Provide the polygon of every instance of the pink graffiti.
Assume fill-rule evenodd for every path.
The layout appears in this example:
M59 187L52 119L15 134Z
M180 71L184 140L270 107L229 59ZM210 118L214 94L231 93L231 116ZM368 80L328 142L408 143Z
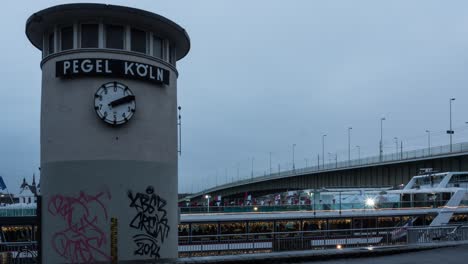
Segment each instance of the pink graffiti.
M106 232L98 227L107 222L108 216L105 201L111 200L111 194L107 191L100 192L94 196L81 191L77 197L61 195L60 194L52 196L48 202L48 212L54 216L61 217L66 224L66 228L54 233L52 238L51 245L55 252L71 263L88 263L112 259L106 252L107 246Z

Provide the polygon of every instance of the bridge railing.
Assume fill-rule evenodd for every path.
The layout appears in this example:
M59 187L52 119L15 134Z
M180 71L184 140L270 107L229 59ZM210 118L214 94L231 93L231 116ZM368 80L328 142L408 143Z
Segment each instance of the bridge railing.
M454 154L468 152L468 142L458 143L450 145L435 146L430 148L426 148L408 151L395 151L395 152L382 155L350 160L330 162L323 164L290 170L263 175L255 175L250 178L213 187L200 192L191 196L198 196L205 193L209 193L217 190L218 189L223 189L240 185L256 182L291 176L341 169L372 165L377 165L381 163L395 162L400 161L422 158L436 157L443 155Z

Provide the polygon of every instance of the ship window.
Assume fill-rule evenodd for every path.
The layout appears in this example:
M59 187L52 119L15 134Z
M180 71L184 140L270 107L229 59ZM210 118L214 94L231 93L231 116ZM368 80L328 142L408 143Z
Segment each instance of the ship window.
M276 231L279 232L297 232L292 234L287 234L279 235L279 237L286 236L297 236L299 235L298 231L300 231L301 227L300 221L277 221L276 224Z
M454 214L451 218L449 223L452 224L468 223L468 214Z
M106 28L106 39L105 37L106 43L106 48L117 49L123 49L124 47L124 30L123 26L109 25L107 25Z
M376 223L377 225L376 218L369 217L371 218L354 218L353 221L353 227L354 229L365 228L376 228Z
M131 28L131 50L134 51L142 53L146 53L146 32L141 30Z
M228 239L226 240L238 239L242 239L246 237L242 235L246 233L247 228L247 224L244 222L221 222L220 227L220 233L227 236L221 236L220 238L221 240Z
M395 224L392 217L379 217L378 220L378 226L379 228L390 227L394 227L395 225Z
M456 174L452 176L450 180L450 183L455 183L468 182L468 174Z
M210 240L216 240L217 238L216 236L218 232L218 227L217 223L193 223L192 226L192 237L193 241Z
M189 240L188 235L189 237L189 225L187 224L179 224L178 226L178 230L179 242L182 243L187 243Z
M245 222L224 222L222 223L221 224L221 234L242 234L246 233L246 226Z
M50 33L48 37L48 54L50 54L54 53L54 49L55 47L54 43L55 43L54 33Z
M328 228L331 230L336 230L351 229L351 219L330 219L328 222Z
M98 46L99 28L97 24L84 24L82 25L81 26L81 48L97 48Z
M162 59L162 52L163 50L162 39L159 38L155 36L153 38L153 56Z
M317 231L326 230L327 228L327 222L324 220L304 220L303 223L303 231L308 232L313 231ZM310 233L305 233L308 235L313 235Z
M253 235L253 238L258 239L271 238L271 234L273 231L273 221L253 221L248 223L249 233L252 234L259 234L257 235Z
M3 236L2 242L20 242L31 241L32 239L32 230L31 226L2 226L1 229Z
M68 50L73 48L73 27L69 26L70 27L63 27L61 30L61 50Z

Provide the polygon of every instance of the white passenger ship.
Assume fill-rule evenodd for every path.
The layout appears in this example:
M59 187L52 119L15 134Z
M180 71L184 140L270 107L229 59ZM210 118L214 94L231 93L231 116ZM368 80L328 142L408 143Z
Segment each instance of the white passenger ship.
M452 224L468 224L468 172L448 172L438 173L425 168L421 175L414 176L406 186L401 186L397 189L383 188L375 190L341 189L324 189L317 191L305 190L311 198L311 203L302 208L307 210L297 211L258 212L254 205L252 212L181 214L179 229L179 248L180 252L197 250L193 247L202 242L206 244L213 239L217 249L222 241L223 234L227 234L231 237L245 238L249 236L259 240L258 245L239 242L240 250L243 247L269 250L275 245L267 239L277 240L276 236L287 233L291 236L309 237L311 245L336 246L337 242L336 238L326 239L331 234L346 230L353 230L351 238L348 237L344 243L353 243L358 244L362 242L364 233L374 230L389 228L384 235L375 235L381 231L371 231L372 235L367 234L366 242L375 240L373 244L377 244L383 239L397 241L405 238L407 228L413 226L442 226Z

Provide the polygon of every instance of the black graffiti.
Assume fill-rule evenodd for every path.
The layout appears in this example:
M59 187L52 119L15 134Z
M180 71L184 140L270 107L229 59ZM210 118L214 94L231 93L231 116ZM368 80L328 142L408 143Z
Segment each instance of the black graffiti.
M151 257L158 258L160 257L159 252L160 248L158 245L157 240L156 240L151 236L149 236L144 234L141 234L133 236L134 241L137 246L137 248L134 252L135 255L148 255Z
M134 236L133 239L137 247L137 248L134 252L135 255L149 255L150 257L159 258L160 244L164 243L164 239L167 238L171 227L168 225L167 212L164 208L166 206L167 202L158 195L154 193L154 188L151 186L147 186L145 193L137 193L134 195L132 191L128 191L128 197L130 200L130 207L136 208L136 214L131 221L129 225L130 227L144 232Z

